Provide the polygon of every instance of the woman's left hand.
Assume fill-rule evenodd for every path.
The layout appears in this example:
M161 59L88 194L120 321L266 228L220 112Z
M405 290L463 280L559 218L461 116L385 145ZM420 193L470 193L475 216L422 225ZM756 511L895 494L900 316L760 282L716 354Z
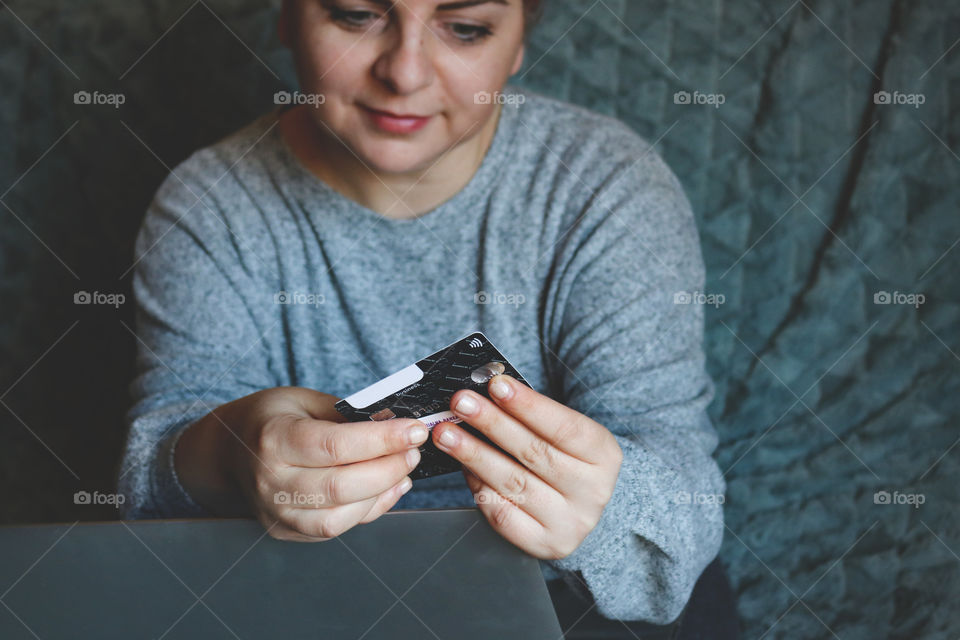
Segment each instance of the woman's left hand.
M490 380L488 389L495 402L469 390L458 391L451 399L451 410L517 459L512 459L453 423L445 422L434 427L432 437L437 447L462 462L464 475L479 508L493 528L513 544L539 559L559 559L571 554L596 525L614 490L623 456L619 443L606 427L506 375L497 375ZM449 445L443 441L447 433L457 440ZM463 401L473 400L473 408Z

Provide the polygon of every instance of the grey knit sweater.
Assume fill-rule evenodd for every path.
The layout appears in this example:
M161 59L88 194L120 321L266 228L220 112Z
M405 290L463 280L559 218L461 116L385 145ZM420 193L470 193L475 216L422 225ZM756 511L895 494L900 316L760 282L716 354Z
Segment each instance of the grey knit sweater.
M184 490L174 474L172 452L180 432L213 408L261 389L286 385L306 387L344 397L475 330L483 331L535 389L600 422L614 434L625 454L615 491L597 526L569 557L540 563L547 579L579 570L604 617L667 623L681 612L702 569L717 555L723 532L722 497L726 485L712 456L718 438L704 410L715 390L703 366L703 308L691 294L703 290L704 270L694 218L680 182L648 143L619 120L510 85L492 145L469 184L444 203L416 219L388 219L340 194L302 167L280 136L276 110L183 161L161 185L136 237L134 287L139 352L128 419L129 431L119 484L126 497L124 518L209 516ZM461 473L419 480L394 508L476 506Z

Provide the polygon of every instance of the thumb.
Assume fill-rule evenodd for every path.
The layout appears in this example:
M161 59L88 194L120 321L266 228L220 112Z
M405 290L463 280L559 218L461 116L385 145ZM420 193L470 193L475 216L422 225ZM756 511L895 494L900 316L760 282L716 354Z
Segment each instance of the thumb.
M333 405L341 399L335 396L312 389L300 387L291 387L290 391L293 399L302 410L305 415L313 419L335 422L346 422L346 418L337 411Z

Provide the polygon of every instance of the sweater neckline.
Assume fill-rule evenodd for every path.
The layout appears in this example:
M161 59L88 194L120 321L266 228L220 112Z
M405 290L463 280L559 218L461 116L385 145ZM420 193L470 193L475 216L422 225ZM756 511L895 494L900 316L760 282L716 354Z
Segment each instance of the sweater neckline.
M274 141L284 163L293 168L299 182L310 192L320 193L324 198L338 203L343 211L357 222L373 223L395 232L421 228L421 224L428 223L433 224L441 222L480 200L493 185L516 137L517 119L524 102L514 103L508 102L502 105L494 135L480 164L469 181L455 194L435 207L417 216L409 218L389 218L342 194L306 168L285 141L278 127L274 127L270 134ZM279 106L270 113L270 123L277 121L284 108Z

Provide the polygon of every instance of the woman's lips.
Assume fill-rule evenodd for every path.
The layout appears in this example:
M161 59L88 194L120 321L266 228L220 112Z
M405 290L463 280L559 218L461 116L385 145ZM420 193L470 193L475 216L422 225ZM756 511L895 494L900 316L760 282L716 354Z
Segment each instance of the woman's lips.
M411 133L424 127L430 120L433 116L401 115L397 115L387 112L377 110L361 105L364 112L368 115L375 126L384 131L391 133Z

